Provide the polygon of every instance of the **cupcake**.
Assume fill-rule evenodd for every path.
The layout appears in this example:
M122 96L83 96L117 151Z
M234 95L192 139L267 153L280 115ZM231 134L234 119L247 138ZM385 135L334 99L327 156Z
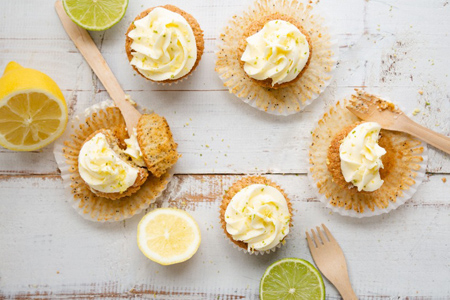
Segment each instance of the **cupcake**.
M261 110L274 114L289 115L300 111L320 95L330 82L331 78L331 73L334 69L337 61L337 42L329 35L329 30L323 23L323 19L314 12L312 5L301 3L295 0L284 1L278 0L257 0L253 6L241 16L235 16L230 22L221 35L217 55L216 70L227 88L245 102Z
M235 246L247 252L251 253L262 254L274 251L283 244L288 233L291 225L292 210L290 202L283 190L273 182L264 177L258 176L250 176L242 179L234 183L225 193L220 208L220 218L222 226L226 235Z
M99 222L124 220L140 212L152 205L166 188L171 178L170 170L166 170L158 177L147 170L135 135L128 136L125 123L119 109L110 102L104 102L86 110L85 114L73 118L72 123L55 145L54 154L63 179L64 186L72 199L72 205L80 215L89 220Z
M195 18L181 9L171 5L149 8L138 15L129 27L126 36L126 44L125 46L128 59L133 68L140 75L148 80L159 83L173 83L178 82L189 76L196 68L201 58L204 48L203 32Z
M99 196L114 200L131 195L138 191L147 178L148 174L147 169L139 166L134 162L127 155L119 146L118 140L109 129L100 129L91 134L82 145L78 157L78 168L80 176L83 180L90 188L92 192Z
M312 143L310 147L309 157L310 165L309 174L319 194L319 199L324 202L335 211L342 214L359 217L376 215L387 212L399 206L412 196L424 175L427 157L424 153L426 145L420 141L404 133L385 130L376 122L363 122L344 107L348 104L375 98L385 107L393 107L394 104L357 90L357 94L352 96L350 100L344 100L343 105L339 102L325 114L312 134Z
M307 33L296 19L279 13L275 13L264 17L252 23L244 33L241 39L238 56L241 57L240 63L247 77L257 84L266 88L279 89L293 84L300 79L308 67L311 57L311 42Z

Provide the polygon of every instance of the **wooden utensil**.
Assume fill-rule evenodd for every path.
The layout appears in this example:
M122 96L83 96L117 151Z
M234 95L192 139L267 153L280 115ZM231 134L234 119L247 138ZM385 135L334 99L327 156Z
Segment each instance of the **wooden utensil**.
M382 128L389 130L405 132L420 139L449 154L450 154L450 138L441 134L435 132L418 124L409 118L401 111L392 107L380 107L381 99L357 90L357 95L352 96L351 104L347 106L347 109L362 120L367 121L376 122L380 124ZM386 106L386 101L382 103Z
M56 11L67 33L89 65L100 80L115 103L120 110L125 120L128 132L131 135L139 120L141 114L130 102L126 100L126 96L123 90L95 44L87 31L77 25L69 18L64 9L61 1L55 1L55 7Z
M350 282L345 258L342 250L326 226L322 224L323 229L325 232L325 236L319 227L316 227L318 237L313 229L311 231L313 239L310 236L308 232L305 233L310 251L315 263L324 276L335 286L343 298L345 300L351 300L358 299L351 286Z

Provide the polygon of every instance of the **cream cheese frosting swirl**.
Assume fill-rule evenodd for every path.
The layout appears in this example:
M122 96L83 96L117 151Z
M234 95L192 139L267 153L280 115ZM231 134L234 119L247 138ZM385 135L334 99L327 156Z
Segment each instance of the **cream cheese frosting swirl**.
M193 67L197 59L197 49L195 36L191 27L185 18L179 14L161 7L156 7L145 17L134 22L135 28L128 33L128 37L133 40L131 47L133 57L130 63L138 69L140 73L149 79L156 81L172 80L180 78L189 73Z
M84 144L81 149L78 158L78 167L80 175L85 182L93 189L105 193L110 193L123 192L133 185L138 175L139 170L124 162L116 152L109 145L105 135L102 133L98 133L91 139Z
M141 167L146 167L146 165L137 139L137 135L136 128L133 128L133 132L130 137L129 139L125 139L124 142L125 142L127 146L126 150L124 150L124 153L128 155L132 160L135 164Z
M255 34L247 38L247 46L241 58L244 62L244 69L249 77L259 80L272 79L272 86L291 81L296 78L305 66L308 60L310 54L308 41L303 33L294 25L286 21L280 20L272 20L265 24L263 28Z
M226 230L235 240L246 242L249 251L263 251L272 249L282 241L289 231L290 214L286 199L280 191L274 187L261 184L253 184L244 188L234 195L227 207L225 214Z
M384 167L380 157L386 153L385 149L378 145L379 134L381 127L377 122L366 122L355 127L344 139L340 147L341 170L344 177L347 182L351 182L360 191L372 192L380 188L383 182L380 177L379 169Z

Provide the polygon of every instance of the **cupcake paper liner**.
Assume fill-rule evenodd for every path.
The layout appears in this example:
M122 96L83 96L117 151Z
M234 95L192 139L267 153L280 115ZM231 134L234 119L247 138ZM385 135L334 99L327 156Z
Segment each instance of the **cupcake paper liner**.
M343 188L334 182L332 176L327 167L327 153L329 145L335 136L345 127L362 121L345 108L349 100L344 100L331 107L318 122L318 126L313 132L309 155L311 165L308 171L308 176L317 195L318 199L334 212L347 216L359 218L374 216L389 212L403 204L413 196L425 175L428 157L426 143L416 139L405 133L383 130L382 132L389 140L398 155L395 164L387 175L382 186L376 191L369 193L359 193L353 189Z
M252 255L261 255L268 254L274 252L282 246L285 245L286 241L289 240L289 233L283 238L282 242L279 243L274 247L268 250L262 251L248 251L245 243L241 241L237 241L233 239L231 235L227 233L226 227L226 223L224 218L226 209L233 196L239 191L249 185L254 184L266 184L271 186L277 189L282 193L286 200L289 211L291 216L290 221L289 227L293 227L293 212L292 205L289 199L282 188L272 181L263 176L257 175L253 175L244 177L234 183L225 193L226 194L230 195L228 200L224 197L221 203L219 213L221 226L224 232L224 238L236 249L245 253Z
M277 115L290 115L301 111L321 94L330 83L332 78L332 74L336 66L339 48L336 39L332 36L331 27L326 25L324 19L318 15L311 5L295 0L257 0L254 5L240 16L234 16L219 38L216 65L216 70L226 87L244 102L260 110ZM277 89L268 89L251 80L240 65L240 58L238 54L239 43L247 28L255 21L266 15L274 14L278 13L297 18L309 35L312 45L312 54L309 65L299 80L286 87Z
M69 124L64 134L59 138L54 147L54 154L62 177L65 190L72 200L72 205L77 212L85 219L96 222L111 222L124 220L129 218L147 208L157 200L165 189L172 177L171 171L158 178L150 174L146 181L136 193L130 196L121 198L117 200L112 200L98 196L91 191L89 187L81 178L78 172L78 154L86 138L96 130L104 128L115 129L119 131L118 135L126 134L125 123L119 109L113 105L113 101L104 101L85 110L84 115L75 116Z

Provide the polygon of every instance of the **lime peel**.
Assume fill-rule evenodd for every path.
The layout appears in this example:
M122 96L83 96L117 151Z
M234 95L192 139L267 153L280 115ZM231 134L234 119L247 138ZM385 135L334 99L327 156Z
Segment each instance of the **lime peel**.
M128 4L128 0L63 0L63 6L67 14L72 20L74 22L81 27L87 30L96 31L102 31L111 28L121 20L125 14Z
M305 260L297 258L285 258L275 262L268 267L263 276L260 283L260 300L275 300L290 299L294 300L301 299L321 300L325 299L325 286L321 275L317 269L312 264Z

